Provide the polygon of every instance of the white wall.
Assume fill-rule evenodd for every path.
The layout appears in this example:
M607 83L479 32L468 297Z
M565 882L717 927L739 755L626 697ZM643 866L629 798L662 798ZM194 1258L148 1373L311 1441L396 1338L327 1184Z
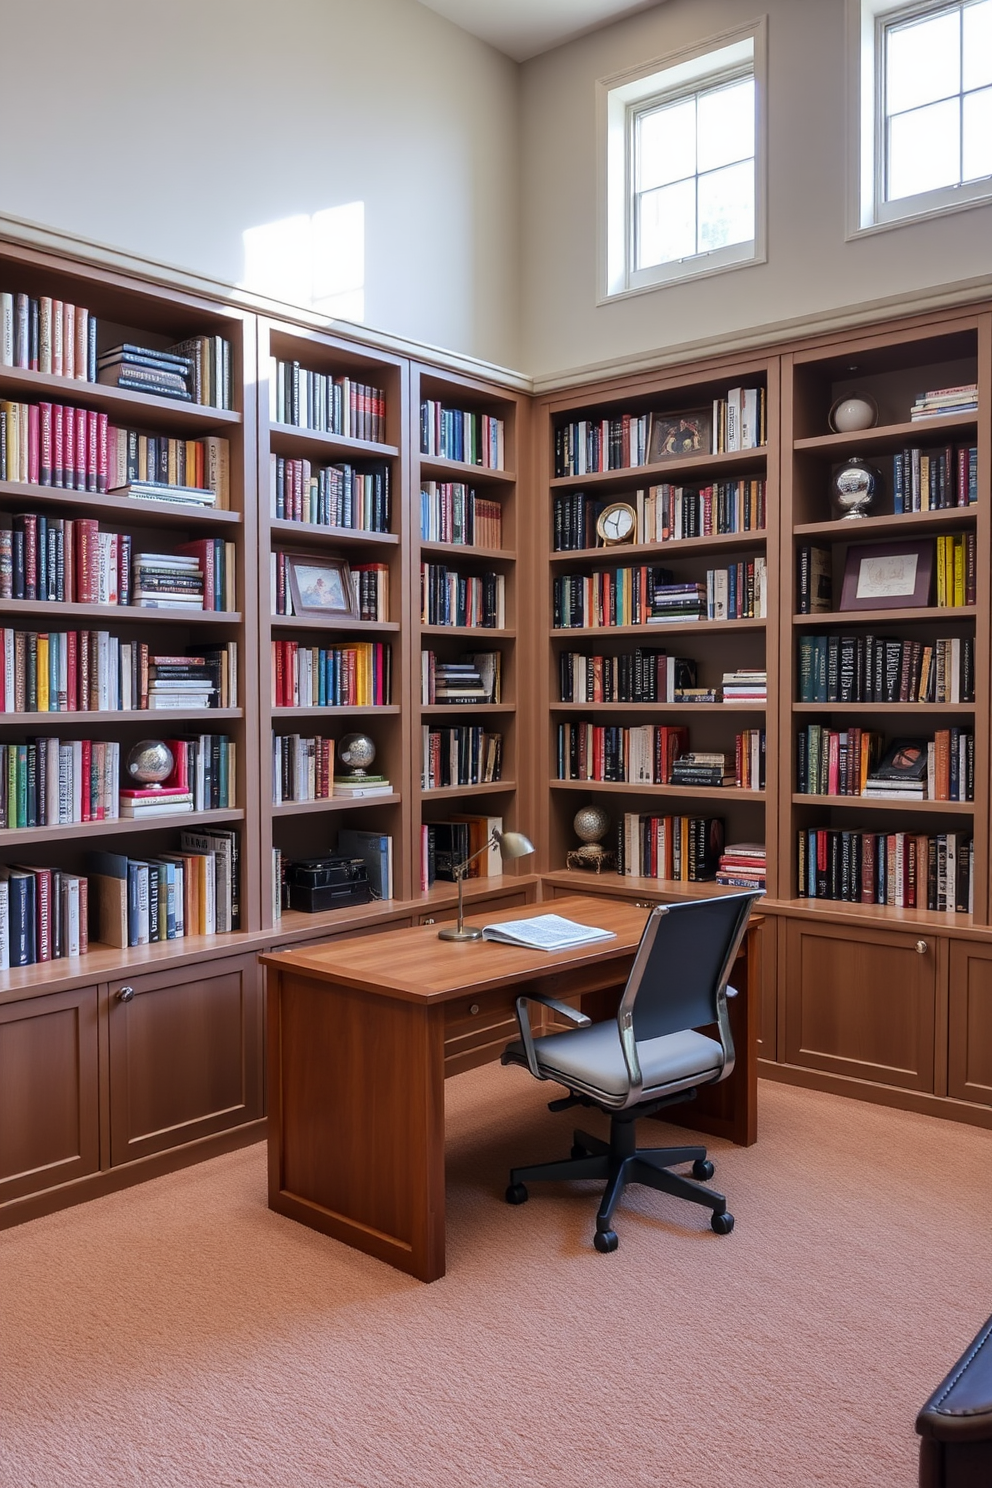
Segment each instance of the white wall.
M355 201L365 203L365 323L512 367L518 365L517 65L413 0L167 0L8 0L0 18L0 137L4 140L0 211L236 284L244 277L242 234L245 229Z
M846 242L844 0L766 0L760 9L748 0L671 0L524 64L522 72L523 367L536 377L777 323L992 273L992 207L980 208ZM768 262L614 302L596 306L596 79L648 61L753 19L763 10L769 17L769 218Z

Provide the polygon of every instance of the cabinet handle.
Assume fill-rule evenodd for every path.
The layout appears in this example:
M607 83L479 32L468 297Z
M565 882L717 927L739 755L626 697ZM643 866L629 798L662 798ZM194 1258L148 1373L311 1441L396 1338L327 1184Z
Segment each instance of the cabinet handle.
M920 955L925 955L928 950L928 943L922 939L916 940L915 947L916 953Z
M436 922L435 917L431 916L426 916L421 918L421 924L426 925L432 925Z
M480 1010L480 1005L477 1003L472 1003L469 1008L470 1015L474 1016L479 1014Z
M127 1003L131 1001L135 996L135 992L133 987L129 985L125 985L118 990L117 994L117 998L120 1002Z
M649 908L653 907L652 902L650 901L639 900L635 902L634 907L645 908Z

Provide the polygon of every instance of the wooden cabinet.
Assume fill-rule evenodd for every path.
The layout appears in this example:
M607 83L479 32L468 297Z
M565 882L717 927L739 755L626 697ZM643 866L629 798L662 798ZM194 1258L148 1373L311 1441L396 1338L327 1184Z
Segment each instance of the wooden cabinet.
M98 1048L97 1023L98 988L89 986L0 1005L0 1206L29 1194L66 1184L99 1170Z
M934 1091L934 1046L939 938L864 926L852 937L849 927L790 920L786 927L782 984L785 1002L785 1060L793 1065L920 1092Z
M949 957L948 1042L948 1068L947 1095L955 1099L992 1105L992 944L956 940L951 944Z
M263 1112L261 975L254 954L205 962L177 977L174 970L139 976L113 984L109 989L110 1081L110 1163L115 1166L258 1119Z

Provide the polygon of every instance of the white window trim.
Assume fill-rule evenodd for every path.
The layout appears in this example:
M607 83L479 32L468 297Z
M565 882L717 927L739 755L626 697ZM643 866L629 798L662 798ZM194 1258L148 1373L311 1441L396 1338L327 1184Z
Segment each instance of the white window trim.
M877 103L881 82L882 62L878 45L880 23L892 16L922 15L942 7L931 0L923 0L915 6L903 0L847 0L848 102L848 240L987 204L992 200L992 178L986 177L969 183L928 191L889 202L884 201L882 174L879 167L883 146Z
M652 292L669 285L766 261L767 181L766 105L767 89L767 17L761 17L751 23L706 39L697 45L601 79L596 82L596 116L598 148L597 211L597 304L602 305L628 296ZM746 63L753 63L755 89L755 239L635 272L629 262L629 173L627 153L627 114L630 106L668 89L704 83L716 74ZM659 84L658 73L667 74Z

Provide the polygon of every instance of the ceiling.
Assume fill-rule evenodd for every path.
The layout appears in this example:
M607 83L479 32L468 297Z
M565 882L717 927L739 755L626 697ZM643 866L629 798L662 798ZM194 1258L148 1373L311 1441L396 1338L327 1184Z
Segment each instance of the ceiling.
M423 4L449 19L463 29L479 37L514 60L521 62L577 36L596 29L638 11L650 8L662 0L420 0Z

